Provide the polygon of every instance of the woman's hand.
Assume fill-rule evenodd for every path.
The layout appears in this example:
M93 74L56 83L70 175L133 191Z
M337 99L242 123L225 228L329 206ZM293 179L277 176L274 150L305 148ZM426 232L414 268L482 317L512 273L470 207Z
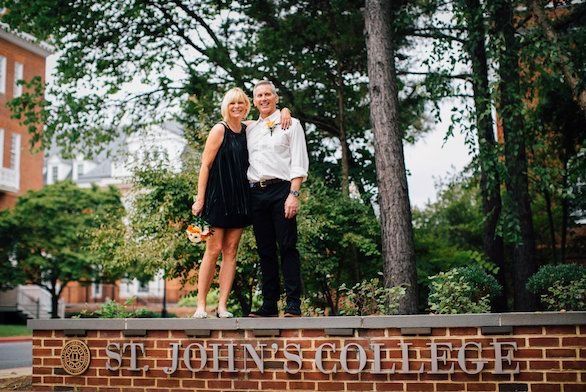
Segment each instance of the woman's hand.
M192 214L198 216L200 216L201 215L203 211L204 203L202 200L198 199L193 203L192 208Z
M289 128L291 126L292 122L292 118L290 110L288 108L284 108L280 110L281 116L280 124L281 128L281 129L285 130Z

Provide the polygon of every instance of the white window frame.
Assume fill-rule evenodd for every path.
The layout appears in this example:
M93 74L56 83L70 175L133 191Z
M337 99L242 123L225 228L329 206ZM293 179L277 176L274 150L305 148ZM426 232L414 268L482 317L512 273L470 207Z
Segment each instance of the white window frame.
M102 283L93 283L92 286L92 298L102 298L103 294L103 287Z
M11 136L10 160L10 168L17 171L20 169L20 155L21 139L21 135L14 132Z
M6 87L7 71L6 73L7 67L7 58L4 56L0 56L0 94L6 94Z
M51 167L51 184L53 184L59 181L59 166L57 165L55 165Z
M24 66L22 63L16 62L14 64L14 86L13 97L18 97L22 95L22 88L23 86L18 84L17 82L24 79Z
M4 140L5 130L1 128L0 129L0 168L2 168L4 164Z

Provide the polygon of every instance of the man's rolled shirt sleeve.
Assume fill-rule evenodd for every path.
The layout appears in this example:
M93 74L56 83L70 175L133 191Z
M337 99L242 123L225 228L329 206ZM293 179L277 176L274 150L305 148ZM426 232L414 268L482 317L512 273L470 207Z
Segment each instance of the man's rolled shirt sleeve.
M291 162L290 179L302 177L304 182L306 179L308 174L309 162L307 148L305 138L304 131L300 123L297 119L294 119L290 132L290 146Z

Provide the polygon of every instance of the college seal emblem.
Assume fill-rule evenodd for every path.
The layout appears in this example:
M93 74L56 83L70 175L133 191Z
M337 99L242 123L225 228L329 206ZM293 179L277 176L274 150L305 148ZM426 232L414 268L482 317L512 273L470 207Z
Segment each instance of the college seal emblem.
M61 363L65 372L71 375L80 375L86 371L89 366L91 357L89 348L85 343L79 340L70 340L63 346L61 354Z

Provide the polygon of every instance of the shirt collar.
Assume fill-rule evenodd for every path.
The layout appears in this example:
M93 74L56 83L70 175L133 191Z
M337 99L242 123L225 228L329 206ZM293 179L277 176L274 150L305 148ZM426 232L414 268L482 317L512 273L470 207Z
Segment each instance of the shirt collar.
M258 124L259 123L265 122L269 121L272 121L279 122L281 117L279 108L276 111L266 118L264 119L262 119L259 114Z

